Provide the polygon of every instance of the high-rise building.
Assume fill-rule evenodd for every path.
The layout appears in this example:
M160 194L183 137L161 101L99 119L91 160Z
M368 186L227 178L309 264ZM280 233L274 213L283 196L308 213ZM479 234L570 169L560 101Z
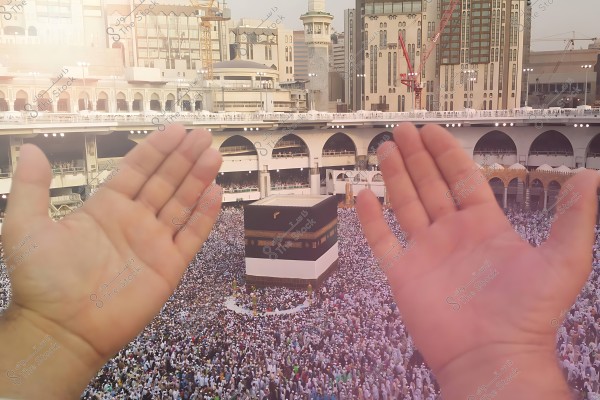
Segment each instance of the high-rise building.
M410 78L409 62L422 89L421 108L430 110L501 109L520 107L521 101L522 72L526 41L525 36L527 0L398 0L392 1L356 0L355 51L357 61L357 74L366 76L355 78L359 84L364 82L364 103L367 110L396 111L408 111L418 108L414 90L401 83L402 78ZM456 6L444 29L440 33L440 25L445 12L454 2ZM399 35L403 37L406 47L406 55L399 43Z
M279 78L280 82L288 82L294 80L294 57L293 30L285 29L280 18L281 17L271 17L271 21L243 19L235 23L235 27L230 28L230 35L229 39L230 47L230 58L252 61L267 65L279 71Z
M345 91L345 79L346 81L345 66L346 61L344 41L345 33L337 33L332 35L332 41L330 55L330 63L329 92L330 90L329 98L330 102L337 104L346 104Z
M329 111L329 47L331 43L331 37L332 32L331 25L333 18L331 14L325 11L325 0L309 0L308 11L300 17L304 25L305 39L308 49L309 73L308 72L311 104L311 109L322 111Z
M124 65L128 67L136 67L159 68L166 71L165 75L173 78L182 77L185 70L201 70L203 65L202 61L201 20L200 16L201 12L187 0L175 0L156 2L150 2L137 6L117 0L107 0L105 4L108 41L109 47L122 49L124 60ZM211 33L212 61L216 62L226 60L226 54L223 50L225 24L214 20L211 24Z
M305 34L303 30L297 30L293 32L294 61L294 79L298 81L303 81L308 80L308 48L305 39Z
M356 90L356 73L355 63L356 61L354 48L355 34L355 9L346 9L344 12L344 40L343 42L345 55L344 70L344 84L345 100L350 110L356 110L360 109L360 99L356 97L359 95Z

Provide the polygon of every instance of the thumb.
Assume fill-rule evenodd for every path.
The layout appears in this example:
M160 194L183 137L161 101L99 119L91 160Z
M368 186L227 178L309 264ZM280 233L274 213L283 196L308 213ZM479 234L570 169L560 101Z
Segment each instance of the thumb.
M13 178L7 206L5 223L3 225L3 234L7 231L29 225L28 222L40 217L48 218L49 200L49 189L52 177L48 160L42 151L34 145L30 144L26 144L21 147L16 171Z
M597 192L600 181L600 176L597 171L583 171L569 179L562 188L554 206L554 217L549 238L539 249L545 254L547 259L552 260L558 265L575 273L582 273L586 270L585 280L591 268L592 250L595 238L594 229L596 225L598 197ZM574 267L578 269L573 271ZM581 268L585 268L583 272Z

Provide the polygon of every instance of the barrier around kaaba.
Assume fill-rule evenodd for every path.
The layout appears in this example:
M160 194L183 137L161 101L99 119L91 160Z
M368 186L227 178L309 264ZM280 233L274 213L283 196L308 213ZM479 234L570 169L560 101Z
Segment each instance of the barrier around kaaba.
M257 286L271 286L276 285L305 288L309 283L317 287L338 266L337 201L335 196L317 195L298 196L286 195L274 195L245 206L244 211L246 283Z

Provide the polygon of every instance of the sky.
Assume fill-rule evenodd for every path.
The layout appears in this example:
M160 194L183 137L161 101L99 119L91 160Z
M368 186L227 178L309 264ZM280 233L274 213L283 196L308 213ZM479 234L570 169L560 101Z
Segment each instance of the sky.
M532 8L533 14L538 13L533 17L532 50L559 50L565 47L564 39L573 37L572 31L576 32L574 37L581 38L600 37L600 25L598 21L600 14L600 0L532 0ZM256 1L242 0L226 0L232 11L232 17L236 19L244 17L262 20L267 17L268 13L277 6L277 12L284 17L282 24L287 28L298 30L303 29L299 16L308 10L308 0L260 0ZM334 15L333 25L336 31L340 32L344 31L343 20L343 10L355 7L355 0L326 0L326 9ZM576 41L576 48L586 48L592 41ZM554 39L560 39L554 41L538 40L547 38Z

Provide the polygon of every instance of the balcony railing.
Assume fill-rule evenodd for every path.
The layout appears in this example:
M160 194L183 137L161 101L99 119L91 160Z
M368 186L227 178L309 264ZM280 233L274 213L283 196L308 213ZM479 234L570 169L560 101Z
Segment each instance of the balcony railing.
M256 186L250 186L252 187L235 188L227 187L223 187L223 193L241 193L248 192L259 191L259 188Z
M165 120L215 123L232 121L245 122L267 122L284 123L317 121L322 122L348 122L364 120L396 122L410 120L416 121L425 120L489 120L493 122L500 119L521 119L525 122L535 123L538 117L547 117L571 119L592 118L600 118L600 107L586 110L578 109L568 109L552 110L546 109L524 110L520 109L504 110L430 111L395 112L365 111L354 113L334 113L320 112L298 113L266 113L260 112L252 113L230 112L226 113L190 112L180 111L178 117L176 112L142 111L119 113L96 112L78 113L62 113L40 112L34 119L31 112L0 112L0 124L29 123L28 124L66 122L72 123L81 122L131 122L152 124L158 119L160 124Z
M271 190L280 190L295 189L299 189L310 188L310 185L308 184L298 184L292 185L294 184L290 185L271 185Z
M324 150L322 154L324 157L331 156L346 156L355 155L356 153L355 151L341 150L343 151L329 150Z
M220 150L223 155L231 154L231 153L252 152L256 152L256 149L247 147L248 146L227 146L225 147L221 147Z
M274 158L292 158L307 157L308 155L308 153L287 153L283 152L285 153L273 153L272 156Z
M572 152L565 151L547 150L533 150L529 152L529 156L534 155L556 156L573 156Z
M490 149L486 150L480 149L479 150L475 150L474 153L476 155L483 155L487 154L498 155L517 155L516 150L502 149Z
M64 168L56 167L52 169L54 176L59 175L71 174L73 175L81 173L85 173L85 168L83 167L72 167Z

